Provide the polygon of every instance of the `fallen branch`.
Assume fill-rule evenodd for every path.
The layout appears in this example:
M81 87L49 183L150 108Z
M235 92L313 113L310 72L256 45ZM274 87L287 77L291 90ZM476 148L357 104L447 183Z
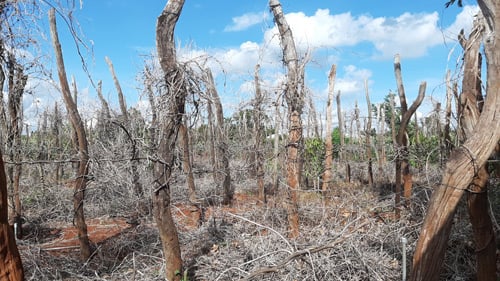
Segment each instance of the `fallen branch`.
M300 257L304 255L309 255L328 249L333 248L339 244L343 242L348 238L354 233L371 222L367 220L358 226L348 234L337 237L335 240L325 245L314 247L309 248L302 250L297 251L293 253L287 257L280 263L274 266L260 268L252 272L246 277L241 280L245 281L250 280L255 277L263 274L272 273L276 272L287 265L291 261Z

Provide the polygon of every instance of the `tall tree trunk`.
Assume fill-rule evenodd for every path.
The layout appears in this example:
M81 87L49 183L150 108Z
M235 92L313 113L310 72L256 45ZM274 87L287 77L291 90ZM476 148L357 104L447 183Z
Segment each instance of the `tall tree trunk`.
M24 280L24 275L22 263L14 235L8 221L8 213L7 186L6 177L2 154L0 153L0 279L7 281L20 281Z
M86 261L90 256L91 253L84 213L84 199L88 178L88 166L89 162L88 149L88 145L84 125L79 114L77 106L72 97L65 70L61 47L58 36L55 14L55 9L50 9L49 14L50 28L53 47L55 52L58 72L58 76L60 81L61 91L73 128L76 133L78 140L79 163L77 176L74 182L74 190L73 201L74 219L78 233L80 245L80 253L82 261Z
M498 119L500 115L500 55L497 51L500 45L500 34L494 31L500 30L500 20L496 17L500 16L500 2L491 0L478 0L479 7L486 21L486 28L484 46L486 57L487 67L486 98L482 112L469 138L459 147L452 152L446 166L441 183L435 187L414 253L413 266L410 280L424 280L429 281L438 280L451 228L453 215L464 192L478 174L478 169L484 165L498 144L500 137L500 123Z
M23 68L17 61L13 54L9 52L8 57L9 70L8 68L8 110L10 122L9 129L9 134L7 139L7 143L9 151L9 158L14 164L8 168L10 183L11 188L13 192L13 223L15 227L15 233L18 239L23 237L22 226L22 209L20 197L20 180L22 171L21 158L21 135L23 127L22 99L28 76L24 74Z
M177 65L174 37L174 30L184 4L184 0L169 0L157 20L156 33L156 43L160 66L162 68L167 89L166 93L162 97L160 119L162 123L160 131L160 140L158 150L160 161L156 162L154 171L155 181L155 188L153 194L154 215L159 232L166 264L166 279L170 281L181 279L182 267L181 251L176 226L172 216L170 198L170 179L175 155L174 151L179 128L182 122L185 111L185 102L187 91L183 70Z
M283 52L284 62L288 70L285 97L288 108L289 132L286 157L287 183L287 211L290 237L298 237L299 233L299 221L297 197L297 192L300 188L302 154L303 150L303 132L301 116L303 111L304 97L304 93L300 91L301 87L299 84L303 76L299 70L298 59L292 32L284 16L282 8L279 0L270 0L269 5L273 13L276 24L278 28Z
M368 182L370 186L373 186L373 182L372 155L371 139L372 123L372 106L369 95L368 85L368 81L369 80L365 79L365 93L367 105L368 117L367 124L365 132L365 136L366 140L365 143L366 155L368 162Z
M216 183L223 192L223 204L231 204L234 194L234 189L231 183L227 138L225 132L223 110L219 96L215 87L215 83L210 69L206 69L205 73L206 75L207 88L212 102L215 108L215 115L216 123L214 128L215 142L216 140L215 149L215 173Z
M128 122L128 115L126 102L118 79L116 75L112 61L106 55L105 59L107 63L115 85L115 87L117 91L119 101L120 109L122 113L123 121L126 125Z
M334 91L336 71L336 65L332 65L328 77L329 81L328 96L326 114L326 129L325 152L325 162L323 175L322 182L322 191L324 199L326 199L327 193L330 188L332 177L333 155L332 130L333 101L334 95Z
M401 72L400 56L396 54L394 61L394 68L401 108L401 119L400 124L396 138L396 143L395 147L396 155L395 167L396 203L395 201L396 209L396 215L399 216L400 196L402 183L403 185L404 197L407 203L412 195L412 176L410 172L410 165L408 157L408 142L407 127L411 118L424 99L426 87L426 82L421 82L419 89L418 96L409 108L406 101L406 97Z
M255 72L254 76L255 84L255 89L254 112L253 116L254 118L254 150L256 154L255 165L256 174L257 178L258 196L259 200L266 203L266 197L264 183L264 157L261 148L263 132L262 131L262 118L263 110L262 106L264 98L260 84L259 77L260 65L257 64L255 67Z
M477 280L492 281L496 280L496 244L495 233L489 211L488 188L489 173L487 163L479 168L477 175L469 186L467 194L467 205L472 226L476 247ZM483 100L481 82L481 75L482 57L479 50L481 43L479 39L482 35L484 28L481 18L476 18L473 29L468 39L464 38L463 29L459 37L459 41L464 51L464 73L462 81L462 92L460 96L460 128L465 139L471 136L481 113Z

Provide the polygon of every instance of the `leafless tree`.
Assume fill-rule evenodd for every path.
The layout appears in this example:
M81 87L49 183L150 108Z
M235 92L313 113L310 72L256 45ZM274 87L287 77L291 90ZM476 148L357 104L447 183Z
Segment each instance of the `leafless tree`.
M299 218L297 200L297 192L300 188L303 144L303 132L301 116L304 104L304 93L301 92L302 86L298 84L303 80L303 74L299 70L298 59L291 29L286 20L279 0L270 0L269 5L273 13L275 21L279 31L285 65L288 71L285 93L285 99L287 103L288 109L289 131L286 156L287 184L287 207L288 223L290 230L289 237L297 237L299 234Z
M182 258L177 229L172 215L170 197L170 180L175 156L174 151L179 129L185 112L185 101L187 92L184 73L177 63L174 36L174 30L184 4L184 0L169 0L157 20L156 33L156 42L159 62L162 69L167 92L162 95L159 106L159 127L160 136L158 148L158 154L159 158L154 167L155 185L153 196L154 215L160 235L166 266L166 280L181 280L182 270Z
M333 153L332 132L332 122L334 90L336 71L336 65L332 65L328 76L329 81L328 96L326 114L326 130L325 153L325 163L324 167L322 188L323 196L325 196L330 187L332 179Z
M397 132L395 148L396 153L395 168L395 181L396 189L395 187L396 194L395 198L396 211L396 215L399 216L401 186L403 183L405 200L409 200L412 192L412 176L410 172L410 163L408 157L408 139L407 128L412 116L420 105L425 96L426 82L421 82L419 89L418 96L409 108L406 101L406 96L401 73L400 55L396 55L394 61L394 68L401 108L401 116L400 125Z
M441 183L435 187L420 234L413 258L413 265L410 280L438 280L448 240L455 211L462 196L469 186L478 175L478 169L484 165L498 144L500 137L500 123L497 118L500 114L500 55L497 51L500 44L500 35L498 31L500 27L500 3L492 0L478 0L478 4L485 21L484 51L486 55L487 74L486 83L486 97L483 109L470 135L464 143L453 150L447 162ZM476 88L473 84L471 90Z
M79 160L77 177L74 181L74 191L73 202L74 218L78 232L78 236L80 244L80 250L81 258L84 262L90 257L91 253L90 245L87 230L84 213L84 203L85 193L88 180L89 166L88 144L84 124L80 116L76 103L72 97L66 74L60 41L59 41L57 28L56 24L55 9L50 9L49 15L50 28L53 46L55 53L61 92L68 112L73 129L77 135Z

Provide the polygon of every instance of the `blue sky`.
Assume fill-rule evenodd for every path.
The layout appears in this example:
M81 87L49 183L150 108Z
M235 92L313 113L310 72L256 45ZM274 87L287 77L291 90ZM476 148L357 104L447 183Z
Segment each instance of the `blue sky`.
M299 54L303 54L308 50L313 54L306 70L307 85L311 90L319 112L324 112L327 94L327 76L332 63L337 65L336 91L341 90L344 109L353 108L356 99L365 108L363 83L368 78L372 104L380 102L390 90L396 90L393 68L393 58L396 53L401 54L403 77L408 98L411 102L416 95L421 81L427 81L427 97L421 110L424 115L432 108L432 100L444 102L444 77L447 70L456 73L461 50L456 41L456 35L461 28L470 29L472 18L477 9L474 1L464 1L465 8L452 7L445 9L445 1L425 0L418 1L368 0L310 1L282 0L282 6L294 35ZM270 91L282 81L285 70L280 61L280 50L272 17L266 0L239 1L219 0L187 0L176 28L175 38L181 49L177 50L180 60L208 58L207 66L212 68L226 112L232 113L253 96L253 73L256 62L263 66L261 73L265 88ZM116 72L126 95L128 106L144 105L146 98L141 99L136 76L142 69L144 60L154 52L156 19L167 1L152 1L139 5L137 1L119 0L82 1L82 6L76 8L73 14L78 21L83 35L83 39L92 49L92 54L85 52L91 76L95 81L103 80L104 94L118 109L115 89L104 58L108 56L113 61ZM74 44L62 21L58 17L58 25L62 42L68 75L75 75L83 98L91 109L98 105L95 97L95 93L82 70L81 63L74 49ZM42 97L38 103L49 104Z

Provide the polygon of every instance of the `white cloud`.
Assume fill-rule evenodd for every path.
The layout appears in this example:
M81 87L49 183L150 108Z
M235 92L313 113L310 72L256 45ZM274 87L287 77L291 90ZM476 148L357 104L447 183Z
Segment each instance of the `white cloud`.
M232 24L225 27L224 31L228 32L241 31L249 28L250 27L263 22L268 16L268 14L266 13L247 13L240 16L232 18Z
M340 90L342 94L358 93L364 91L364 81L369 79L372 75L371 71L367 69L359 69L353 65L349 65L344 68L345 75L342 77L336 79L335 86L335 92Z
M473 19L475 15L479 12L479 6L472 6L468 5L463 7L462 11L456 16L454 23L447 27L444 33L445 37L450 40L455 41L457 40L457 37L461 29L464 29L465 34L468 35L472 29Z
M456 18L455 22L443 31L440 25L438 13L405 13L397 17L373 17L369 15L354 16L350 13L333 14L327 9L318 9L314 15L308 16L301 12L287 14L286 19L292 29L295 43L302 52L309 49L334 48L353 46L365 42L371 43L374 48L372 56L378 59L391 59L397 52L403 57L419 57L425 55L430 48L444 43L443 32L450 33L465 27L470 26L477 7L466 6ZM275 48L279 47L278 29L274 26L266 31L264 35L264 42Z

